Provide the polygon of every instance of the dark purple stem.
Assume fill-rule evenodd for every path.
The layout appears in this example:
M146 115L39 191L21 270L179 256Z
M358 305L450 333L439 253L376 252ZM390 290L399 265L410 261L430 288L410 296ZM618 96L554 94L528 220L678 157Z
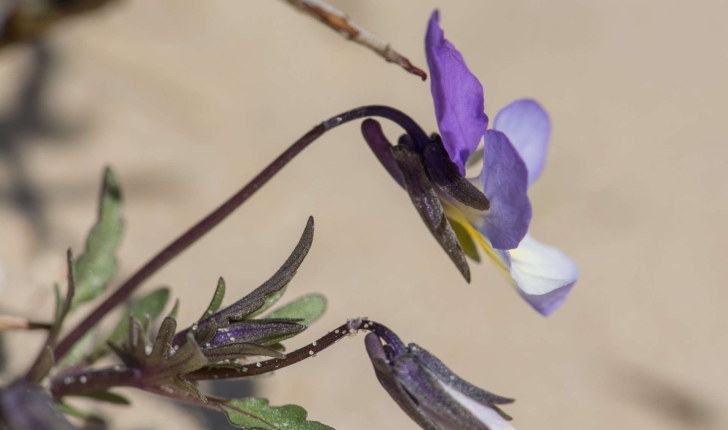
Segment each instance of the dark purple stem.
M161 251L140 269L70 332L58 345L54 351L55 360L60 360L83 335L94 326L110 311L125 300L146 280L166 264L211 230L240 206L306 147L326 132L342 124L358 119L375 116L388 119L398 124L417 142L426 142L428 138L425 132L409 116L398 110L385 106L365 106L345 112L319 124L294 143L251 181L218 208L191 228ZM379 159L380 147L372 147Z

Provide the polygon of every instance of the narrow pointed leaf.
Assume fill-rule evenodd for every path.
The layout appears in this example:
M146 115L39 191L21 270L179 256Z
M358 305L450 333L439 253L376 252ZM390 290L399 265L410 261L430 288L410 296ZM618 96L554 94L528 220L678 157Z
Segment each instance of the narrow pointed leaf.
M294 405L286 405L278 407L270 406L267 399L257 398L242 399L222 401L218 403L219 407L226 415L232 425L245 429L279 430L284 428L288 430L333 430L333 428L314 421L306 421L307 413L302 407Z
M234 360L242 357L251 356L262 356L276 358L284 358L285 356L279 352L267 346L251 343L237 343L213 348L205 349L205 356L212 362L216 362L226 360Z
M399 145L392 148L393 154L403 174L407 190L413 204L428 228L438 242L467 281L470 282L470 270L462 250L456 236L444 214L443 206L425 173L423 165L419 155L405 146Z
M168 313L167 317L172 318L176 320L177 318L180 306L180 302L179 299L175 299L175 302L173 307L169 314Z
M240 320L259 310L265 305L268 298L283 289L293 277L308 253L312 244L314 231L314 224L313 217L309 217L306 227L297 245L287 260L283 265L269 280L245 297L212 317L219 323L229 321Z
M150 361L155 362L161 362L166 357L167 353L172 346L172 341L176 331L177 323L173 318L167 317L161 325L154 343L152 351L149 357Z
M436 184L447 194L456 200L468 206L480 211L484 211L490 208L490 203L484 194L479 190L469 181L462 176L458 166L451 159L439 139L438 135L435 140L426 146L423 152L423 158L425 169L432 181Z
M225 295L226 285L224 279L221 277L218 282L216 289L210 304L207 309L203 314L200 320L207 318L213 315L219 309L221 305Z
M110 391L99 391L101 392L85 393L76 395L86 397L102 402L114 404L119 405L131 405L131 401L130 401L125 397Z
M105 422L105 420L101 417L92 413L83 411L75 407L65 403L57 403L55 406L57 410L67 415L75 417L86 421Z
M314 293L301 297L286 305L273 311L264 318L269 319L273 319L277 318L284 319L301 319L298 323L306 326L311 324L323 315L326 310L327 302L323 295Z
M124 227L122 215L122 194L116 178L111 169L107 168L104 174L103 184L101 192L97 222L92 228L87 238L86 248L75 264L77 274L78 290L73 303L74 307L97 298L104 292L109 282L117 272L118 266L117 260L115 255L122 238Z

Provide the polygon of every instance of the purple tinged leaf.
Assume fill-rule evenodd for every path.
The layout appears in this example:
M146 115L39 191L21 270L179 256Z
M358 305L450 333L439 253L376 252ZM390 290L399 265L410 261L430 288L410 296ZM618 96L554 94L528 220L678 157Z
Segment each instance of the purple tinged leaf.
M484 161L483 168L479 179L483 186L483 192L490 200L491 206L488 211L477 215L477 219L470 221L491 243L494 248L500 250L515 249L528 231L532 213L531 205L527 195L528 173L525 164L504 133L497 131L489 130L485 132Z
M488 126L488 118L484 111L484 98L482 86L478 80L469 70L462 56L452 43L445 39L443 30L439 26L439 11L435 10L430 18L425 42L426 46L426 54L431 76L431 88L439 129L443 139L443 143L451 159L458 166L461 176L465 174L465 164L471 153L475 150Z
M305 258L312 244L314 231L314 224L313 217L310 217L308 221L305 229L297 245L292 253L280 269L266 282L251 293L242 299L209 318L215 320L219 326L223 326L222 322L240 320L264 306L267 297L284 288L293 277Z
M399 145L392 148L392 152L403 175L407 191L413 204L428 228L432 234L445 251L466 280L470 283L470 271L464 254L446 217L440 200L426 175L420 156L405 146Z
M551 132L551 126L548 114L537 101L529 99L522 99L514 102L502 109L495 118L494 129L504 133L516 149L527 166L528 172L528 184L532 184L540 175L545 165L547 153Z
M288 338L305 330L307 327L296 322L296 320L272 319L264 319L260 320L249 320L242 322L233 324L227 327L219 329L212 338L203 345L208 356L207 349L225 345L240 343L254 343L268 346L276 343L283 339Z
M261 356L277 358L284 358L285 355L270 347L252 343L236 343L208 349L204 351L210 362L217 362L225 360L234 360L242 357L257 356Z

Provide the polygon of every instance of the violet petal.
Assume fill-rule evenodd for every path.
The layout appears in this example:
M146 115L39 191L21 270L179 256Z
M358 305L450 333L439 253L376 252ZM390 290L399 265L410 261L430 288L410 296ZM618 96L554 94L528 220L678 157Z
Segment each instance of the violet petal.
M531 205L527 195L528 177L526 166L516 150L505 135L499 131L489 130L485 132L484 159L483 169L480 176L480 180L483 185L483 191L490 201L490 210L481 214L474 224L479 231L489 240L494 248L502 250L516 248L527 232L531 220L532 212Z
M465 162L478 145L488 125L488 118L484 111L484 98L482 86L478 80L469 70L462 56L452 43L445 39L443 30L439 26L439 11L435 10L430 17L426 38L426 54L431 76L431 90L438 124L443 143L451 159L459 168L461 175L465 174Z
M527 166L528 172L528 181L529 185L539 177L545 165L551 130L551 126L548 114L535 100L523 99L514 102L502 109L495 118L494 129L504 133L516 149Z

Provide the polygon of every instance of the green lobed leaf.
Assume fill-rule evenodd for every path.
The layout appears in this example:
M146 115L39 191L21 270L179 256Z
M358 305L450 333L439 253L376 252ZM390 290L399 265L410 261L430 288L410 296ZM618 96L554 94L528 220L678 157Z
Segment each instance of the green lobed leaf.
M232 425L245 429L278 430L282 429L291 430L333 430L333 428L314 421L306 421L307 413L302 407L294 405L286 405L278 407L270 406L267 399L259 398L248 398L244 399L236 399L218 402L218 406L225 414Z
M225 280L221 277L218 282L216 289L210 304L200 319L201 320L211 316L219 309L221 305L224 298L225 294L226 287Z
M110 352L107 342L117 344L121 344L127 338L129 330L129 316L131 315L138 319L144 319L147 314L153 319L157 318L162 312L168 301L170 293L168 287L162 287L133 302L120 320L116 327L109 336L106 342L99 344L89 358L89 363L92 363Z
M124 224L122 214L122 194L116 178L111 169L107 168L104 173L103 184L101 192L98 217L97 221L90 231L87 238L85 251L75 262L77 289L73 302L74 307L92 300L101 295L110 281L117 272L118 265L115 253L121 241L124 229Z
M315 293L303 296L284 306L271 312L264 318L279 319L303 319L299 323L305 325L309 325L321 317L326 310L327 302L324 296L320 294Z

